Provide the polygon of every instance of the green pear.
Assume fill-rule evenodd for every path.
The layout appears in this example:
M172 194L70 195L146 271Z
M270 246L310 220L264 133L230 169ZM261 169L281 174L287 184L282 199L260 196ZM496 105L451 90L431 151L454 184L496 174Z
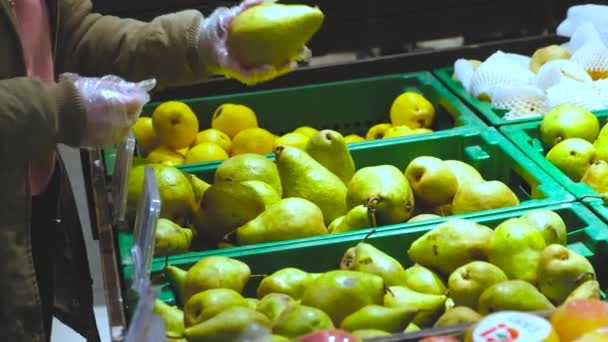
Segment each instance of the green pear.
M281 196L277 193L275 189L267 183L259 180L251 180L247 181L240 182L240 183L251 188L256 191L263 200L266 206L279 202L281 200Z
M273 333L293 339L293 338L320 330L333 329L334 325L331 318L324 312L318 308L297 304L293 304L284 309L273 325Z
M586 184L595 191L601 194L608 193L608 162L598 159L590 166L582 177L581 182Z
M583 299L601 299L601 292L600 285L598 281L594 279L589 280L585 281L572 291L564 301L566 303L574 300Z
M536 209L528 212L520 217L527 221L537 228L541 233L547 246L554 243L566 245L567 241L567 230L565 222L560 216L560 215L550 210L544 209Z
M187 275L187 271L175 266L167 265L164 270L164 274L170 285L174 295L176 302L179 306L183 306L187 300L185 293L185 286Z
M596 150L596 155L597 159L608 161L608 124L604 124L599 133L597 139L593 143Z
M164 323L166 334L168 336L178 337L183 335L184 329L184 312L175 306L171 306L158 299L156 299L154 303L153 310L154 313L161 317Z
M406 283L406 275L403 266L395 259L368 243L360 242L354 247L349 248L345 253L340 263L340 268L344 270L358 271L377 275L382 277L385 286L402 285Z
M497 311L519 311L526 312L547 310L551 310L555 309L554 305L534 286L528 282L521 280L511 280L495 284L487 288L480 296L479 301L478 312L484 316Z
M331 232L333 234L347 232L362 229L373 227L372 226L374 219L369 215L374 215L367 206L362 204L350 209L341 221L339 221Z
M245 299L247 303L247 307L251 308L252 309L257 310L257 308L259 304L260 300L256 298L245 298Z
M339 177L345 185L348 185L355 171L355 164L343 136L338 132L327 129L318 132L311 137L308 142L305 149L308 154L319 163L324 166L330 171Z
M208 256L200 260L196 263L188 270L184 286L184 300L186 301L195 294L209 289L220 288L227 288L235 291L241 293L251 274L251 271L248 265L238 260L222 256Z
M286 337L279 335L274 334L272 335L271 336L271 341L269 342L290 342L290 339Z
M561 304L568 296L573 291L586 280L591 279L595 279L595 271L588 259L574 252L562 245L557 244L553 244L546 247L540 254L537 273L538 273L538 286L540 291L549 299L554 303Z
M447 327L464 323L474 323L479 321L484 318L478 313L474 310L468 307L464 306L458 306L446 311L434 324L433 328L440 328Z
M281 70L288 62L298 59L304 46L320 28L325 17L319 8L302 5L289 5L274 3L268 3L257 6L253 6L247 9L233 19L229 29L227 45L231 55L244 67L249 68L269 65Z
M536 50L531 56L529 68L532 72L537 73L543 65L552 60L560 59L569 60L571 57L571 52L567 49L561 46L554 44L545 46Z
M248 307L248 303L241 295L241 294L231 289L225 288L215 288L200 292L189 298L184 307L184 322L186 327L192 326L204 321L214 316L228 308L235 306L241 306Z
M482 181L470 182L460 185L453 199L452 206L452 210L453 214L461 214L502 208L516 206L521 203L513 191L504 183L497 180L491 181Z
M524 219L518 218L512 218L502 222L496 227L492 238L489 244L489 261L493 264L502 269L509 279L529 281L532 284L536 284L538 279L537 270L541 253L546 246L544 239L540 231Z
M576 182L580 181L589 167L596 159L596 149L591 143L583 139L577 138L571 138L562 141L550 149L545 158L574 181Z
M237 341L239 337L245 333L252 325L258 325L270 329L271 323L265 315L254 310L244 307L237 306L226 309L215 316L203 322L185 329L184 334L188 342L230 342Z
M478 306L478 301L479 297L486 288L497 283L503 282L509 279L502 270L493 264L483 261L473 261L458 268L448 277L448 285L449 295L457 306L466 306L475 310Z
M304 271L297 268L289 267L281 269L262 279L257 289L257 296L261 298L271 293L280 293L285 294L295 299L300 299L302 296L305 290L312 282L316 277L312 274Z
M339 325L345 317L367 305L374 304L382 305L384 292L384 284L383 279L379 276L372 274L361 272L345 270L333 270L322 274L315 279L306 289L300 302L304 305L315 307L324 311L331 317L335 326Z
M595 141L599 132L599 121L595 115L586 109L576 105L568 104L563 104L556 107L544 115L539 127L540 135L540 139L547 148L551 148L561 142L571 138L579 138L587 141L591 143Z
M345 317L339 328L348 331L352 331L368 329L376 329L392 333L401 332L414 318L418 310L405 307L396 308L386 307L379 305L368 305Z
M346 186L341 179L315 160L305 152L295 147L289 146L278 146L275 151L275 158L281 179L284 198L293 197L297 197L308 200L318 206L322 211L325 224L329 224L333 220L338 217L343 215L347 212L346 203L346 196L347 190Z
M259 303L256 310L264 314L269 318L271 322L275 322L277 318L288 306L296 303L296 301L288 295L279 293L270 293L260 299Z
M405 171L405 175L414 193L416 200L429 207L433 207L451 203L454 196L458 188L458 181L451 168L444 164L441 159L429 156L422 156L416 158L409 163Z
M154 256L167 256L184 253L189 251L192 240L193 234L190 229L184 228L169 220L161 217L157 222L154 241Z
M364 167L356 171L348 186L347 199L347 208L350 209L362 204L366 204L375 211L376 226L396 224L405 222L410 218L414 211L414 196L410 186L404 174L397 167L390 165L373 166Z
M403 332L406 333L410 333L419 331L422 329L419 326L412 322L405 328Z
M189 180L192 187L192 189L194 193L195 202L198 206L204 194L204 192L212 185L197 177L196 175L189 173L184 173L184 174L188 179Z
M440 295L446 293L446 286L440 276L430 269L419 264L415 264L405 270L405 282L401 284L412 290L423 293Z
M481 174L472 166L466 163L459 160L444 160L443 165L448 166L456 177L459 186L465 183L478 181L482 181L484 180Z
M363 329L359 330L351 331L351 335L358 339L360 341L377 337L390 336L391 334L385 331L380 330L376 329Z
M391 286L384 296L384 306L391 308L405 308L414 309L419 311L414 318L413 322L420 326L427 326L433 323L437 317L442 314L445 308L444 305L447 298L445 295L434 295L417 292L403 286Z
M260 214L269 206L277 202L273 202L280 199L279 197L268 196L266 192L261 193L253 186L249 186L241 182L229 181L222 181L214 184L206 191L200 203L200 206L194 217L193 222L197 231L203 239L215 242L222 240L226 234L231 232L238 227L248 222Z
M293 197L283 199L279 202L268 207L265 211L255 218L236 229L236 238L238 245L246 245L287 240L310 237L319 236L328 234L323 218L323 214L320 208L312 202L302 198Z
M281 182L277 167L273 161L262 155L251 153L247 153L237 155L223 161L217 168L214 175L214 183L226 181L242 182L252 180L257 180L265 182L275 189L279 197L283 195Z
M328 228L328 233L332 234L340 224L345 218L346 215L343 215L336 218L328 225L327 230Z
M419 214L411 218L407 221L408 223L421 221L434 219L441 218L441 216L440 215L432 214Z
M453 219L442 223L413 242L408 251L408 255L412 261L438 271L446 276L459 267L472 261L479 260L487 260L488 250L488 245L494 233L490 228L478 224L470 220L458 219Z

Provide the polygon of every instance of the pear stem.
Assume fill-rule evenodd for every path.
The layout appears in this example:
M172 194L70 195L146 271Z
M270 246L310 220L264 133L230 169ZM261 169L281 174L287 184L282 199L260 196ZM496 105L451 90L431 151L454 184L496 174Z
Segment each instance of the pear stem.
M395 297L394 293L392 291L389 287L385 286L384 285L384 290L385 292L390 294L393 297Z
M249 278L264 278L268 276L267 274L254 274L249 276L251 277Z
M582 274L576 279L576 283L579 284L581 284L589 280L591 280L595 279L595 275L591 272L586 272Z
M381 200L381 198L376 196L368 199L365 201L364 206L366 206L368 210L367 212L368 216L368 222L372 228L378 227L377 226L377 222L375 214L376 210L376 206Z
M373 229L369 232L368 232L361 242L366 242L370 236L371 236L377 232L375 231L377 230Z

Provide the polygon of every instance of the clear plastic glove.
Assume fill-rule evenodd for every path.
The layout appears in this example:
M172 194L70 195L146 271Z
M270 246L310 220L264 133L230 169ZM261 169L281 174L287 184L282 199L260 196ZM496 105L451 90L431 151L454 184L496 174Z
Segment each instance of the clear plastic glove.
M156 84L155 78L137 83L128 82L118 76L110 75L99 78L83 77L76 74L68 73L61 75L61 79L66 79L72 82L78 90L84 101L86 112L86 123L81 148L100 148L119 143L126 138L131 127L140 115L143 107L150 99L149 93Z
M297 63L292 61L279 68L269 65L263 65L252 68L246 68L230 55L227 43L229 29L233 19L248 8L262 4L276 2L276 0L245 0L240 4L231 8L223 7L217 8L211 15L204 19L200 28L199 37L199 48L210 71L220 73L229 78L233 78L247 85L252 85L270 80L287 73L297 67ZM310 51L307 47L303 47L300 59L305 60L309 59L311 55Z

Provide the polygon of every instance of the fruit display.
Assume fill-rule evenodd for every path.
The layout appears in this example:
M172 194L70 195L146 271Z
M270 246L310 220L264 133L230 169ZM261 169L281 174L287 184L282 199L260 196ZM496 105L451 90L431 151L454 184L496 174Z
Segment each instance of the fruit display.
M165 321L168 337L190 341L232 341L246 332L248 326L257 323L272 341L296 340L315 332L319 335L343 331L361 339L465 323L475 323L469 333L473 335L497 312L516 311L523 313L557 309L551 318L547 338L553 335L577 337L605 325L606 305L600 301L600 276L588 258L569 248L586 239L579 234L594 234L588 230L599 229L593 221L586 227L579 227L571 215L583 215L584 208L578 203L569 211L563 210L536 209L501 218L472 220L454 219L416 231L393 235L380 232L354 236L348 241L335 239L322 246L284 246L281 251L260 251L233 257L218 255L191 260L179 265L158 263L154 268L169 284L171 296L157 300L156 311ZM586 305L594 310L595 322L580 308ZM324 260L320 265L312 260Z
M173 222L172 226L163 220L163 229L157 232L157 245L170 246L181 245L172 252L156 256L181 254L185 250L200 251L323 236L411 223L420 225L425 220L446 218L452 215L471 215L492 210L513 208L530 199L526 194L517 193L506 184L513 184L500 173L488 172L491 165L473 160L470 165L457 149L434 155L418 155L417 149L429 151L425 146L426 140L411 143L413 147L405 146L398 142L382 147L390 158L378 158L375 149L362 148L350 151L341 133L325 129L312 136L303 150L292 146L277 146L273 159L258 154L248 153L235 156L225 160L216 168L209 168L203 173L185 173L172 166L152 164L157 178L162 206L160 217ZM144 165L133 167L129 181L127 217L133 220L141 190ZM481 148L479 136L472 134L470 138L474 146ZM494 156L512 164L512 160L493 152ZM463 142L453 135L445 144L450 145L454 141ZM540 174L523 174L529 181ZM490 162L482 152L480 159ZM365 154L374 155L375 159L369 159ZM408 156L398 151L409 151Z
M259 126L257 114L246 105L230 103L221 104L214 112L209 127L199 130L200 123L197 116L188 104L178 101L167 101L157 106L151 117L140 117L132 128L142 156L149 163L159 163L172 166L221 160L234 156L247 153L271 154L278 145L291 146L304 149L312 136L319 132L318 129L308 126L297 127L292 131L279 136ZM388 110L390 122L376 124L369 128L365 137L350 133L344 137L347 143L427 133L433 132L432 128L435 122L435 106L422 95L411 90L398 96Z

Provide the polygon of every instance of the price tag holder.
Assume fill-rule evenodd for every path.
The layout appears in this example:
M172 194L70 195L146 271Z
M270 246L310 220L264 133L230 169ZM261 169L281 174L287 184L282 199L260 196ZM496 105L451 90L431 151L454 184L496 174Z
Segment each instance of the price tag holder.
M121 144L117 146L116 155L111 187L113 206L113 216L114 224L118 225L124 222L126 213L128 185L136 143L133 131L129 129L129 133L127 137Z
M158 315L153 312L154 303L158 296L159 288L153 288L149 286L145 286L142 290L144 291L140 296L136 307L133 314L133 318L125 336L124 342L166 342L166 334L163 320Z
M155 233L161 209L161 202L157 183L154 171L151 167L147 166L145 168L143 191L141 195L135 223L134 236L134 242L131 251L133 262L133 286L134 290L141 294L144 289L150 284L150 272L154 251L154 245Z

